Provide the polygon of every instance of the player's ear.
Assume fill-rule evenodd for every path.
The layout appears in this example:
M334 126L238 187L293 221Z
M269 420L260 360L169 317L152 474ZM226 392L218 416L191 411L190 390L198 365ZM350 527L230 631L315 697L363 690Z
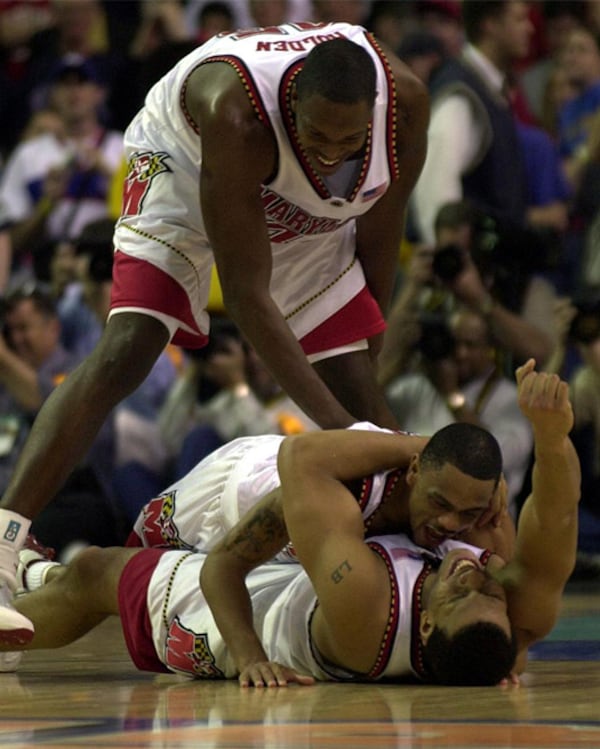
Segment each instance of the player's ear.
M420 617L419 628L420 637L423 645L427 645L426 644L435 626L435 623L433 618L427 609L422 610Z
M418 477L420 469L420 458L419 453L414 453L410 459L409 465L407 470L405 479L408 486L412 487L416 481Z

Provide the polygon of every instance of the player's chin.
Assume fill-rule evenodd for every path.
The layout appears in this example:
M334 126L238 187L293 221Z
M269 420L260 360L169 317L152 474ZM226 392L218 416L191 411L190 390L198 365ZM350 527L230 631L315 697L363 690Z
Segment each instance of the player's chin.
M435 549L446 540L446 536L428 527L426 527L421 529L416 540L417 545L433 550Z

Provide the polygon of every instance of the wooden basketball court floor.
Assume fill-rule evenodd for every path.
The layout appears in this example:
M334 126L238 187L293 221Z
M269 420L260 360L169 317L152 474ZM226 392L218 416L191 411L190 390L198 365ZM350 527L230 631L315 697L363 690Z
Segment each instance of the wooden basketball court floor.
M520 687L446 688L419 685L321 684L311 687L241 690L235 682L198 682L178 677L137 672L128 659L117 619L111 619L73 645L58 650L27 653L17 674L0 674L0 746L23 749L35 746L71 748L78 747L177 749L296 749L397 747L410 749L480 747L600 748L600 581L571 583L566 593L560 621L545 642L536 647Z

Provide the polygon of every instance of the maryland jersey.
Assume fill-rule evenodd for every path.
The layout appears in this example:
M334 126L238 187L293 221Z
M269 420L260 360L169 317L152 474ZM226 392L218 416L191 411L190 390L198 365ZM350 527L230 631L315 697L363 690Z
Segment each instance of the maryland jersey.
M370 209L398 176L396 159L394 86L391 71L375 41L363 28L337 22L333 24L293 24L214 37L184 58L149 91L145 104L124 134L128 165L122 212L116 231L116 248L126 255L142 259L165 272L185 290L190 303L178 299L177 288L169 287L170 302L164 301L164 312L179 318L182 331L208 331L206 308L213 257L199 204L199 174L202 168L202 136L185 106L185 90L191 73L200 66L218 63L230 65L240 78L258 119L273 135L278 154L276 174L262 186L262 198L273 257L271 294L297 337L302 338L355 297L366 286L363 271L355 255L355 219ZM342 188L331 189L311 167L298 142L291 105L294 82L308 53L318 44L336 38L347 38L365 48L373 59L377 73L377 96L365 148L349 172ZM117 307L136 306L133 294L119 294L120 257L118 252L116 283ZM354 341L382 331L358 331ZM235 205L230 219L235 222Z
M357 674L328 664L321 656L311 634L311 620L318 603L310 580L303 569L296 565L276 564L259 567L247 576L246 582L252 603L254 628L270 660L277 661L320 680L340 680L424 677L419 631L422 585L443 555L453 548L470 548L486 563L491 554L463 543L447 541L433 554L417 547L403 535L375 537L368 544L386 561L392 592L389 615L389 623L380 646L379 655L369 674ZM145 597L145 604L132 616L127 608L128 580L139 580L130 576L145 554L156 555L156 550L147 550L130 560L121 578L119 594L124 633L133 661L142 669L183 673L199 678L232 678L236 676L235 666L200 589L200 574L205 555L197 553L167 552L154 557L155 565L145 590L136 585L131 595ZM150 628L144 626L149 618Z
M236 524L241 517L269 492L281 486L277 466L277 458L280 445L284 437L279 435L261 435L236 439L211 453L186 475L144 506L134 524L134 530L128 545L142 545L147 547L185 549L207 552ZM372 517L391 492L400 474L397 469L368 475L360 483L356 496L367 528ZM277 557L277 561L297 561L292 547L288 545ZM349 428L368 431L390 431L365 422L358 422Z

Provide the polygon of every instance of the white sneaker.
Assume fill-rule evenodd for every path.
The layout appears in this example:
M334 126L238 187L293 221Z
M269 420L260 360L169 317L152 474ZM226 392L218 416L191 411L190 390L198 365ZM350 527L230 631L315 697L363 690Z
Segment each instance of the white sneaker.
M25 645L29 643L33 637L34 633L34 627L31 621L23 615L16 611L12 606L13 593L4 581L0 581L0 643L11 645Z

